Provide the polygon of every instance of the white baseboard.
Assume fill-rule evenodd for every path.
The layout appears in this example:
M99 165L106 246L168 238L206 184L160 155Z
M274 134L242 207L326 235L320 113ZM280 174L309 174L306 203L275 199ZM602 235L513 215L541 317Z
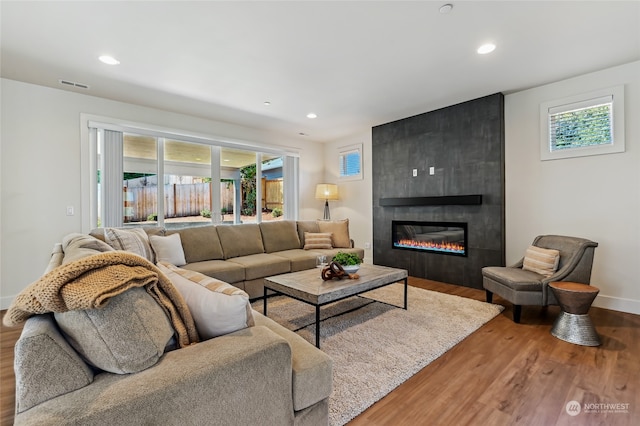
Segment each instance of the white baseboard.
M640 300L629 299L609 296L605 295L598 295L592 305L593 306L612 310L640 315Z
M0 310L4 310L8 309L12 301L13 301L16 296L15 295L13 296L6 296L0 297Z

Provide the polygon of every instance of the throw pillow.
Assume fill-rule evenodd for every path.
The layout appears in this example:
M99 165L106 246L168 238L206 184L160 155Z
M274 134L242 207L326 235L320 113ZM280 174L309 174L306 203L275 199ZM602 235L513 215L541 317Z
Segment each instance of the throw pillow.
M306 220L302 221L297 221L297 227L299 238L301 243L300 248L303 248L305 243L304 238L305 232L317 233L320 232L317 221L313 220Z
M526 251L523 263L523 270L528 270L537 273L546 277L549 277L555 273L558 268L560 255L558 250L541 248L536 246L531 245Z
M168 263L159 263L158 267L171 281L184 298L190 310L201 339L205 340L255 325L248 294L240 289L224 282L193 271L182 269Z
M106 306L98 309L76 310L54 314L56 321L67 340L88 363L102 370L118 374L125 374L138 372L154 365L173 343L174 330L164 310L144 288L132 288L110 299Z
M156 260L158 262L166 262L178 266L182 266L186 264L185 256L181 241L180 234L176 233L165 237L161 236L149 236L149 240L155 254Z
M112 228L104 228L105 241L116 250L122 250L134 253L140 255L155 264L154 254L149 242L148 234L141 228L122 229Z
M318 226L321 233L332 233L332 248L351 248L351 242L349 234L349 219L343 219L345 220L333 221L318 221Z
M332 249L331 233L315 233L305 232L304 237L305 241L304 250L317 249Z

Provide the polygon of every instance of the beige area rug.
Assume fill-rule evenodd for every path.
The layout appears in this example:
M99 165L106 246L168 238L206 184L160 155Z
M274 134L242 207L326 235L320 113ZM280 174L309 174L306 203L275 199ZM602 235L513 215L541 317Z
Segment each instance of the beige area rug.
M329 401L330 425L342 425L348 422L497 315L503 310L501 306L409 286L408 311L388 304L403 306L403 284L394 284L364 294L325 306L321 310L321 349L332 357L334 364L333 391ZM315 307L283 296L269 298L268 311L270 318L296 332L315 345ZM253 304L254 308L262 313L263 303L259 301Z

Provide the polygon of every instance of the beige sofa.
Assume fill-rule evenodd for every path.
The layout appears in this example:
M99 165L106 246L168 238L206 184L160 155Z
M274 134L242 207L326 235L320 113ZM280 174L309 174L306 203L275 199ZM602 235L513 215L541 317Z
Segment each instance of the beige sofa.
M332 361L327 355L299 336L253 310L255 325L190 346L162 353L155 365L134 373L120 374L99 370L87 364L60 329L53 314L36 315L28 319L15 348L16 398L15 425L64 424L100 425L106 424L227 425L268 424L316 425L328 423L328 400L332 384ZM315 267L316 255L331 255L340 250L364 254L361 249L347 247L327 249L304 250L304 232L319 232L318 222L280 221L260 224L206 226L179 230L186 263L183 268L201 272L250 291L253 297L262 295L262 278L269 275ZM46 272L62 264L65 256L61 245L57 244ZM174 233L153 228L148 234L163 235Z
M181 268L192 270L226 282L242 289L253 299L264 296L263 280L265 277L314 268L318 255L325 255L329 258L340 251L356 253L361 259L365 256L362 248L354 247L348 231L348 220L327 222L323 221L300 221L280 220L257 224L253 223L234 225L214 225L187 228L178 230L149 229L148 232L163 235L179 233L186 262ZM317 248L305 250L305 233L329 232L335 235L332 248ZM98 238L103 238L101 228L90 233Z

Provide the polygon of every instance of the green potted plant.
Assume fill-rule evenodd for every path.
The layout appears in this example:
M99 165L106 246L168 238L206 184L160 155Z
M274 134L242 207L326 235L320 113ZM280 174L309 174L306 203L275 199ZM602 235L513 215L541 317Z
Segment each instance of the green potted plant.
M357 254L353 253L347 253L340 251L331 259L336 263L340 264L347 273L352 274L356 273L359 269L362 261Z

